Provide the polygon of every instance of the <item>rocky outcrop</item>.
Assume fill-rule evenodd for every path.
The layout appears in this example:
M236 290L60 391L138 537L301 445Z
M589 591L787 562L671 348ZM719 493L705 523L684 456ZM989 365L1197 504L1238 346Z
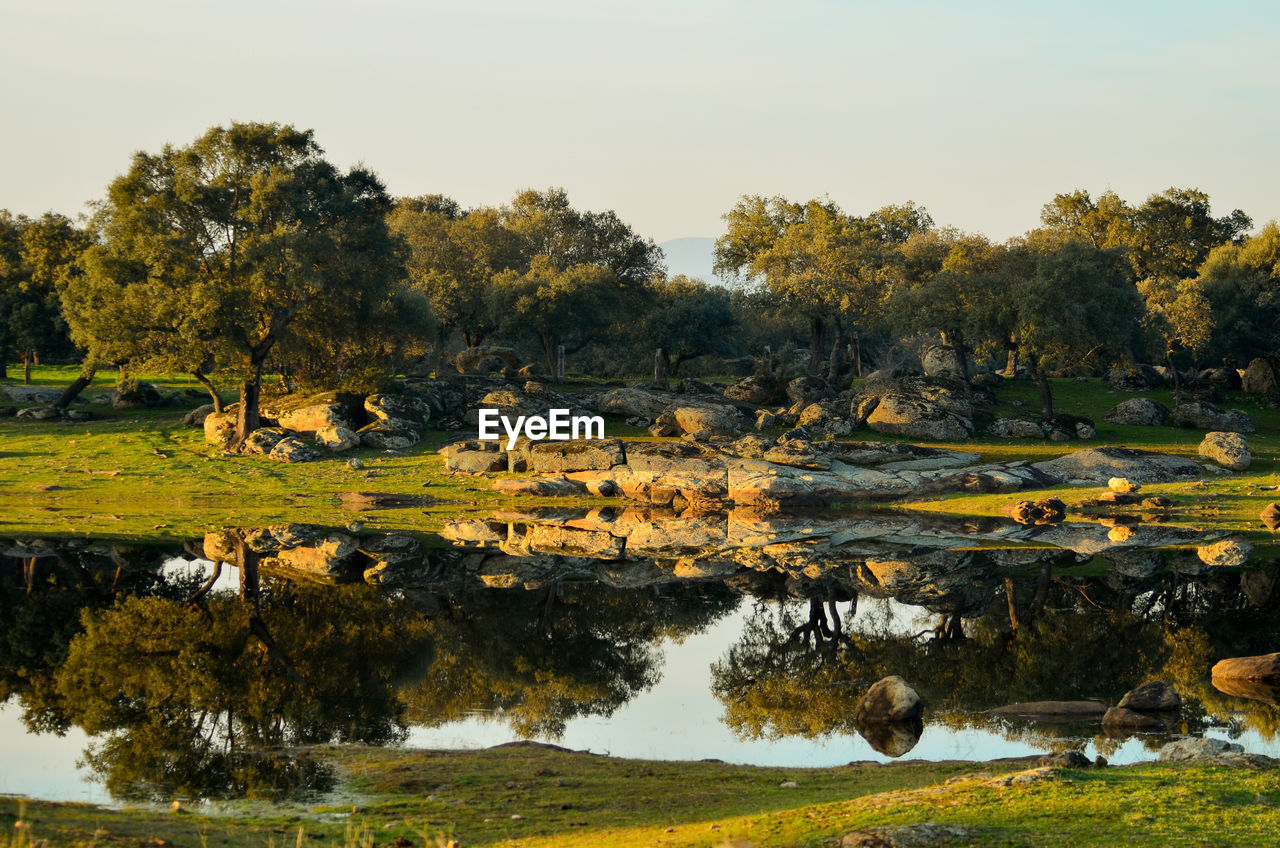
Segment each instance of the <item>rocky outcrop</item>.
M261 415L274 419L280 427L306 438L314 439L319 431L339 427L354 431L364 424L366 416L361 398L355 395L335 392L311 395L288 395L277 398L265 399L261 405Z
M854 712L855 724L895 722L903 722L922 717L923 703L918 693L899 676L894 675L883 678L871 686L858 703Z
M1198 454L1232 471L1242 471L1248 469L1251 463L1252 457L1247 441L1243 436L1235 432L1210 432L1205 435L1198 448Z
M1027 420L1002 418L995 421L987 427L986 432L990 435L1000 438L1022 438L1041 439L1045 438L1045 430L1041 424Z
M1168 743L1159 750L1159 762L1253 768L1272 768L1278 763L1275 759L1261 755L1245 753L1242 745L1215 738L1187 738Z
M1255 433L1255 427L1247 414L1238 410L1222 410L1210 403L1201 401L1194 401L1178 405L1170 415L1170 421L1177 426L1213 431L1224 431L1245 434Z
M929 400L897 394L887 394L881 398L865 420L868 427L879 432L937 441L959 441L969 438L973 431L972 421Z
M1280 652L1257 656L1222 659L1211 668L1212 678L1232 679L1276 683L1280 683Z
M601 470L608 470L626 462L626 455L621 439L579 439L566 441L554 441L533 443L528 450L527 469L536 473L556 473Z
M1127 426L1162 426L1169 417L1169 409L1163 404L1149 398L1132 398L1118 404L1105 414L1103 420L1109 423Z
M1242 390L1250 394L1276 397L1280 395L1280 359L1268 356L1256 358L1250 361L1242 376Z
M1162 680L1156 680L1145 683L1129 691L1119 702L1119 707L1140 711L1162 711L1175 710L1181 707L1182 699L1172 685Z
M1141 484L1158 483L1197 478L1204 472L1199 464L1186 458L1131 449L1107 447L1081 450L1052 460L1037 463L1032 467L1065 480L1098 485L1104 484L1112 477L1123 477Z

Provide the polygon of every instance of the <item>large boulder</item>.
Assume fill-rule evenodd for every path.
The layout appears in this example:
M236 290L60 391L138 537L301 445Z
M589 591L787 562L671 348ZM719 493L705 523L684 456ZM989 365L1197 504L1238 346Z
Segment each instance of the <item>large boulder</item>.
M1218 542L1199 546L1196 550L1198 559L1206 565L1214 567L1240 567L1247 563L1254 547L1246 540L1225 539Z
M224 449L228 448L234 439L237 420L236 412L231 411L219 413L210 413L205 416L202 425L206 441Z
M1137 426L1160 426L1169 418L1169 409L1161 403L1149 398L1141 397L1127 400L1118 404L1104 415L1104 421L1118 425Z
M1172 685L1162 680L1157 680L1145 683L1131 690L1121 699L1118 706L1132 710L1145 711L1164 711L1178 709L1182 704L1182 700Z
M60 389L45 387L20 385L0 386L0 392L13 402L23 404L54 404L64 392Z
M1254 358L1242 374L1242 388L1247 393L1257 395L1280 396L1280 360L1272 356Z
M937 403L897 394L887 394L881 398L866 420L867 427L880 432L938 441L957 441L966 439L973 434L973 421L946 410Z
M812 376L802 376L791 380L786 387L787 398L794 404L801 404L806 406L817 401L829 397L831 393L827 383L820 378Z
M281 428L262 427L250 433L241 447L241 452L250 455L269 455L279 442L289 435Z
M508 467L508 457L505 452L480 450L463 450L446 456L445 469L451 472L476 474L506 471Z
M1202 369L1197 376L1200 381L1218 389L1233 391L1239 391L1242 387L1242 381L1240 373L1237 369L1228 367Z
M637 417L655 420L674 403L675 397L637 388L614 388L599 394L596 399L596 410L602 413L615 415L626 418Z
M315 433L315 440L318 445L334 452L342 452L361 445L361 438L358 433L344 426L334 426L321 429Z
M534 443L528 449L527 460L528 470L539 473L557 473L596 470L606 470L625 463L626 457L622 442L617 439L579 439L566 441L550 441Z
M207 416L215 411L212 403L199 406L185 414L182 420L184 425L198 427L202 427Z
M1043 425L1028 420L999 418L987 427L987 434L1000 438L1020 438L1041 439L1045 438L1045 431Z
M858 703L854 713L855 724L890 722L904 722L921 717L923 710L923 703L918 693L901 677L895 675L886 677L871 686Z
M1106 447L1081 450L1050 460L1034 464L1034 468L1067 480L1077 480L1103 486L1113 477L1122 477L1139 484L1162 483L1199 477L1204 471L1197 462L1187 458L1118 447Z
M1280 652L1263 655L1223 659L1212 667L1211 674L1213 678L1233 679L1266 682L1280 682Z
M950 345L930 344L921 351L921 362L923 371L926 376L938 376L960 378L964 372L958 352L955 347Z
M747 429L747 423L742 414L735 408L726 406L701 404L696 406L679 406L671 410L680 429L686 433L696 433L704 430L716 435L736 435Z
M501 371L505 368L516 369L520 367L519 357L512 348L493 346L478 346L464 349L454 356L453 361L455 366L460 373L475 374L488 374L495 371Z
M111 395L111 405L114 409L123 410L153 408L163 403L163 397L157 388L152 384L130 380L119 384Z
M402 451L411 448L419 442L421 435L419 428L410 422L391 419L383 421L378 421L361 429L358 433L362 446L381 450Z
M1255 427L1246 413L1238 410L1223 410L1210 403L1202 401L1193 401L1181 404L1174 409L1170 416L1172 423L1178 426L1213 431L1223 431L1246 434L1255 432Z
M427 400L419 396L407 395L375 394L365 398L363 406L371 422L383 422L397 427L404 421L411 425L421 425L429 422L432 414L432 406Z
M1135 732L1158 732L1166 729L1166 724L1162 719L1124 707L1112 707L1103 715L1102 724L1105 732L1109 735L1123 737Z
M724 392L724 398L757 405L762 405L779 400L783 394L779 385L778 381L753 375L745 377L735 382L726 388Z
M354 432L363 421L362 399L356 395L334 392L312 395L291 395L265 400L262 404L262 415L276 419L279 426L308 438L314 438L319 431L341 426Z
M312 448L293 436L287 436L275 443L268 455L269 459L280 462L289 463L309 462L317 459L317 454Z
M1210 432L1205 435L1198 448L1198 454L1232 471L1242 471L1248 469L1251 463L1251 453L1246 439L1240 434L1233 432Z

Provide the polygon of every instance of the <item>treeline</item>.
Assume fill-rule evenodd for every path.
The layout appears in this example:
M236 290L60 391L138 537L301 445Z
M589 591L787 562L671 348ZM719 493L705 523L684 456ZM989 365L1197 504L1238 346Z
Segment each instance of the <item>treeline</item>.
M666 273L661 250L613 213L576 210L562 189L520 191L506 206L467 208L444 196L394 199L371 172L359 167L344 173L325 160L310 131L272 124L234 124L212 129L189 146L137 154L83 226L53 213L36 219L0 214L0 361L79 360L85 373L66 400L100 368L191 373L212 390L238 385L242 434L257 426L257 397L263 373L281 373L304 385L366 385L418 363L441 367L461 347L497 344L517 347L553 371L562 350L577 371L603 376L649 373L655 366L674 375L697 357L789 356L806 347L806 370L838 385L867 368L909 359L925 338L949 344L964 369L971 359L1009 368L1022 363L1042 382L1052 372L1097 373L1119 362L1158 361L1185 369L1210 363L1242 365L1280 344L1280 230L1272 222L1251 237L1247 214L1213 217L1208 196L1196 189L1170 189L1133 206L1110 191L1095 199L1083 191L1055 196L1042 210L1039 228L1003 243L936 225L924 209L909 203L858 215L828 201L744 196L728 213L715 249L716 272L728 287Z

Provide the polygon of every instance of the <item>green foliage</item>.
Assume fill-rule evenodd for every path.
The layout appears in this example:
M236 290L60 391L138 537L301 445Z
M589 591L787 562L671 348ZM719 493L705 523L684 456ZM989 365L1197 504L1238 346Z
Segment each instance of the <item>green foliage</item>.
M732 308L729 290L678 274L671 279L659 278L648 283L642 318L635 324L632 339L640 349L661 349L664 353L669 374L678 374L681 363L699 356L712 354L727 355L735 352L733 332L737 323Z
M1210 346L1211 353L1216 357L1230 357L1243 365L1254 356L1275 351L1280 343L1280 227L1272 220L1253 236L1236 243L1222 244L1212 250L1199 270L1199 281L1213 311L1216 326Z
M87 234L63 216L50 213L34 220L12 215L6 210L0 210L0 361L14 353L28 366L38 357L48 358L67 356L73 351L60 307L58 292L76 273L75 263L87 244Z

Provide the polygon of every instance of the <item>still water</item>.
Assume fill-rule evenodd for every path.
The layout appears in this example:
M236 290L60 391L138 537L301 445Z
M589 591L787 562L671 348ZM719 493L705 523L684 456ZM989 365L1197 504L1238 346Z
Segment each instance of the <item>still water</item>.
M931 519L903 515L681 516L629 511L555 511L503 514L450 524L437 534L375 533L356 527L233 528L195 540L22 539L1 541L4 704L0 715L0 793L100 802L182 798L286 797L325 786L332 776L295 748L324 742L473 748L529 738L615 756L806 766L898 758L982 760L1073 748L1118 764L1150 758L1166 740L1185 733L1233 738L1255 753L1280 754L1274 694L1239 699L1214 690L1205 672L1218 657L1273 651L1280 622L1276 574L1258 555L1242 569L1209 566L1199 552L1224 534L1166 525L1140 525L1120 535L1109 522L1030 527L993 519ZM1173 682L1185 701L1160 734L1105 734L1100 724L1009 723L984 712L1015 701L1094 699L1112 705L1131 687L1155 677ZM873 744L851 720L868 685L889 673L903 676L927 704L923 729Z

